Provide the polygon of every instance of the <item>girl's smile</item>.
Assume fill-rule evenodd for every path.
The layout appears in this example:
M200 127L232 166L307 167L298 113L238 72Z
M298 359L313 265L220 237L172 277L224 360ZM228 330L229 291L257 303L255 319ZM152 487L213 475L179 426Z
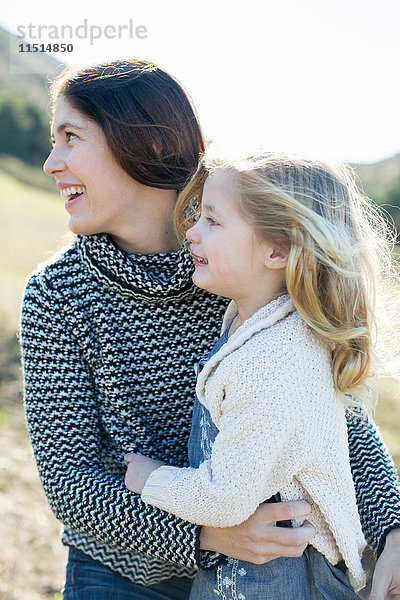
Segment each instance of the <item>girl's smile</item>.
M195 262L195 266L201 266L206 265L208 264L208 260L195 254L191 251L191 254Z

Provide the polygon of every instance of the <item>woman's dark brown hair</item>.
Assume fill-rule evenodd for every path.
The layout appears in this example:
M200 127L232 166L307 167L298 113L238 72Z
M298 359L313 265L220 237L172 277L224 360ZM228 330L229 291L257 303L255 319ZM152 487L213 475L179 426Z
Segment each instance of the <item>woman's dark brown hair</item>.
M50 89L53 111L57 100L61 95L75 108L102 128L109 147L117 161L130 176L144 185L165 189L182 189L196 170L200 155L204 150L204 139L193 107L187 95L179 83L169 74L148 61L147 60L117 60L85 68L68 67L53 81Z

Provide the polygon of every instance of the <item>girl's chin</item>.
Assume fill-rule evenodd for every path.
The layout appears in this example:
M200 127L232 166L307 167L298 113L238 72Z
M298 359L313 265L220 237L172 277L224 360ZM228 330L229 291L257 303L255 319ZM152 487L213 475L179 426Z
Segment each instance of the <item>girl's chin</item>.
M195 270L192 276L192 280L194 284L198 287L204 289L208 289L206 288L205 288L201 278L198 273L197 270Z
M210 282L198 275L197 271L195 271L192 276L192 280L194 284L198 287L216 295L220 295L215 286Z

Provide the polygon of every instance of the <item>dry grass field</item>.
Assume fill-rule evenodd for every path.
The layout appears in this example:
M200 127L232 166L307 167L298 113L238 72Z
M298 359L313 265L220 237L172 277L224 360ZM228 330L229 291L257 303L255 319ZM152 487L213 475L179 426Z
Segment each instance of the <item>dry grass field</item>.
M9 350L14 355L15 346L9 343L1 348L1 373L3 373L4 358L14 372L15 378L2 384L0 390L2 400L0 434L0 537L2 541L0 553L0 599L5 600L40 600L61 598L58 594L63 578L63 565L65 561L65 550L59 541L59 524L51 513L41 488L26 431L21 401L19 370L15 369L16 361L10 366L10 354L4 355ZM3 400L7 394L7 405Z
M62 583L65 558L65 550L59 542L59 524L52 515L41 488L33 458L23 416L21 373L16 332L19 315L20 300L25 279L40 261L44 260L58 248L66 230L66 216L62 201L56 195L22 184L0 171L0 372L0 538L2 542L0 552L0 599L5 600L32 600L55 599Z
M53 194L36 190L7 176L0 171L0 280L0 436L0 600L55 600L61 598L59 591L63 581L66 553L59 540L59 525L51 513L41 489L33 459L23 417L18 344L15 333L18 319L20 300L24 280L37 264L58 248L66 227L67 220L62 201ZM399 467L400 465L400 398L397 388L386 382L382 389L382 397L377 413L377 419L384 437Z

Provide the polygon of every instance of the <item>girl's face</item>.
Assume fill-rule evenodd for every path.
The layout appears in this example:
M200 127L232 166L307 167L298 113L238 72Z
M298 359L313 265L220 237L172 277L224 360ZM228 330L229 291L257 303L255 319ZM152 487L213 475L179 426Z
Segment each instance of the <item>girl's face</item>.
M70 216L69 227L74 233L87 235L106 232L122 238L128 226L137 220L138 207L134 200L140 184L130 177L115 160L108 147L103 133L100 127L77 110L61 95L56 104L51 134L52 136L53 148L43 167L46 174L54 177L61 194L65 201L65 206Z
M207 178L203 191L201 215L196 225L187 231L187 238L192 244L192 254L195 260L195 271L193 275L193 281L196 285L213 293L239 301L249 300L261 295L265 299L265 291L268 287L271 273L267 266L268 258L275 250L265 242L259 240L251 225L243 219L238 209L239 201L239 194L234 174L224 171L216 171ZM277 274L273 273L274 280Z

